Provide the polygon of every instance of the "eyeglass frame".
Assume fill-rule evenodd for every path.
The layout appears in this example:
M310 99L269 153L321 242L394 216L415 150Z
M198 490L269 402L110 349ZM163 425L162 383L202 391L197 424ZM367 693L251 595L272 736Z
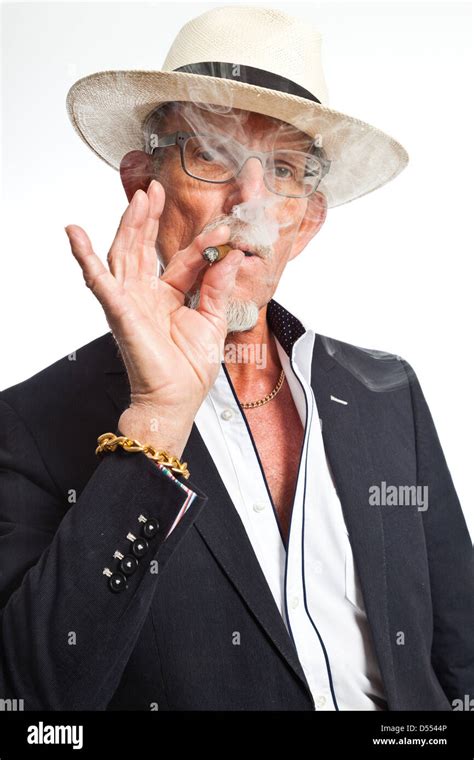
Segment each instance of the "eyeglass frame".
M244 146L239 143L242 149L246 151L246 157L239 170L234 176L224 180L210 180L194 176L186 169L184 157L184 150L187 140L192 137L208 136L203 133L196 133L179 130L169 135L165 135L158 138L158 144L151 149L149 155L153 155L155 151L160 148L178 145L180 152L181 165L184 172L189 176L194 179L215 184L224 184L232 181L237 178L246 162L250 158L254 157L258 158L264 170L264 182L267 189L276 194L285 197L303 198L312 196L317 190L321 182L329 171L331 162L327 157L324 151L321 147L315 145L311 146L310 151L294 151L316 157L321 165L321 175L314 189L309 193L305 195L290 195L282 193L278 193L267 185L266 171L265 167L266 161L265 156L276 151L259 152L253 151L247 151ZM292 150L283 148L281 150Z

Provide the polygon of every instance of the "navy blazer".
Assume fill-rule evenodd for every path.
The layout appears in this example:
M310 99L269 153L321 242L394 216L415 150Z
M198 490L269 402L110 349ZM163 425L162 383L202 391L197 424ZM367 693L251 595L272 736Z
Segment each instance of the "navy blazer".
M95 456L97 435L117 429L119 417L130 401L128 378L113 336L109 332L27 380L0 393L0 698L23 699L27 710L314 710L314 703L292 639L286 629L242 523L195 424L183 454L192 475L185 483L198 495L168 540L163 540L183 501L183 491L142 454L117 453ZM474 693L474 589L472 544L432 420L415 374L400 357L390 357L406 380L382 391L372 384L380 381L380 360L361 349L316 335L312 366L312 385L323 426L323 438L349 534L389 710L450 710L452 701ZM113 551L127 552L129 532L140 536L139 515L157 518L160 527L123 593L112 593L102 569L114 566ZM429 509L370 506L369 488L384 481L389 484L420 484L429 486ZM287 352L304 327L273 300L269 303L268 321ZM350 401L346 406L331 402L331 395ZM240 646L234 646L233 633L240 632Z

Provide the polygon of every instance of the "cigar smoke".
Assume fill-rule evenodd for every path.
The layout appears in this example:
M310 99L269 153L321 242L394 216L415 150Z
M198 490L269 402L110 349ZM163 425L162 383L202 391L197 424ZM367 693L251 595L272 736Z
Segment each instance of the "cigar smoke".
M356 185L358 195L367 194L399 172L396 151L390 156L374 130L360 130L354 140L344 124L338 126L322 108L312 117L298 119L300 132L306 131L306 145L295 133L294 127L271 117L266 138L266 151L287 140L288 146L307 151L308 134L314 137L316 131L321 138L321 145L337 171L330 171L317 189L324 195L329 208L351 199ZM203 230L210 231L224 223L230 227L230 242L240 244L235 246L267 258L274 256L274 246L282 229L290 224L277 220L278 204L283 204L285 199L276 195L254 198L233 207L230 214L222 215L210 221ZM374 392L394 392L406 386L412 371L399 357L385 352L366 349L359 350L345 343L321 336L326 352L339 364L357 378L365 387ZM191 80L188 87L191 102L168 103L171 113L175 105L187 124L184 129L200 134L218 134L224 141L227 134L244 145L248 143L251 132L248 127L249 112L239 109L232 101L230 92L228 104L206 102L202 100L201 83L194 86ZM259 317L256 303L232 300L228 308L228 332L251 330ZM145 130L145 143L148 147L151 134L163 132L162 126L153 117ZM188 307L197 308L199 301L199 290L186 296ZM304 218L311 218L312 206L308 203ZM361 172L368 180L361 190ZM287 214L281 213L282 219L288 219Z

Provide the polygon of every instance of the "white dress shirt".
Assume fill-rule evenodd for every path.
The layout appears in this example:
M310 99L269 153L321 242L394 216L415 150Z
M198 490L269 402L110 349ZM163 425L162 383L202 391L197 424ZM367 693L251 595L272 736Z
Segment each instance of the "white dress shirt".
M283 542L270 492L256 453L255 443L223 361L214 385L198 411L195 422L245 528L276 604L295 646L313 697L316 710L369 710L386 709L381 678L375 657L345 521L326 458L316 402L311 386L311 367L315 334L272 300L267 308L271 311L273 331L282 367L305 431L292 512L287 551Z

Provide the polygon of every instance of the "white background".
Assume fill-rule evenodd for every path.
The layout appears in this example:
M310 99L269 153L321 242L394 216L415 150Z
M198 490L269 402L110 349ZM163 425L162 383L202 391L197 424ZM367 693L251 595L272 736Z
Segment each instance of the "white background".
M253 3L277 8L313 22L323 32L323 54L331 105L389 132L407 148L411 160L408 168L392 183L356 201L330 211L324 229L285 272L275 298L301 318L306 327L341 340L402 355L412 364L424 389L473 537L474 525L471 472L473 452L472 269L472 71L471 11L469 3L380 2ZM8 3L2 5L2 188L1 327L2 339L0 389L15 384L109 330L100 306L84 285L81 272L70 252L63 226L73 222L85 227L104 260L126 202L118 174L98 159L79 139L69 123L65 107L66 90L81 76L104 69L159 69L178 30L190 18L224 3L62 3Z

